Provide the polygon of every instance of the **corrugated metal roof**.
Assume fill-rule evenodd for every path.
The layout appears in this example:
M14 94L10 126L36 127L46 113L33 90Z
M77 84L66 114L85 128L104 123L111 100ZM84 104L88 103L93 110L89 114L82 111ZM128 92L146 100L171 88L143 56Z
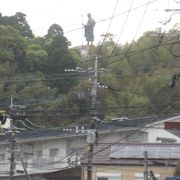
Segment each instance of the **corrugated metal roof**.
M148 143L150 144L129 144L115 145L111 146L110 153L109 157L112 158L116 159L123 158L129 158L133 159L144 158L144 153L146 150L148 154L148 158L153 159L179 159L180 157L180 144L159 144L161 143L156 144L152 144Z

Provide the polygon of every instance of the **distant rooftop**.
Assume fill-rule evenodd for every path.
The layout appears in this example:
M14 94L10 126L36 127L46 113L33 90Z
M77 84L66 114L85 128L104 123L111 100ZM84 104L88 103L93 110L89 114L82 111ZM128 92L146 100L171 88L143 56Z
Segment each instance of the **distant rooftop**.
M17 140L21 141L31 139L35 139L62 138L66 137L85 136L85 132L84 134L80 131L82 131L82 126L78 125L80 126L66 127L68 128L58 128L44 129L30 130L20 131L20 133L17 133ZM172 117L173 116L166 117L168 116L163 116L159 117L146 117L126 120L121 121L101 122L96 123L96 128L99 133L108 132L112 132L116 130L121 130L125 131L129 129L131 129L143 127L148 124L149 124L163 120L167 119ZM0 135L0 141L1 143L6 142L6 140L11 138L11 136L9 135ZM87 124L83 126L83 129L87 130L90 126L91 125ZM77 133L77 127L78 127L78 129L79 133Z

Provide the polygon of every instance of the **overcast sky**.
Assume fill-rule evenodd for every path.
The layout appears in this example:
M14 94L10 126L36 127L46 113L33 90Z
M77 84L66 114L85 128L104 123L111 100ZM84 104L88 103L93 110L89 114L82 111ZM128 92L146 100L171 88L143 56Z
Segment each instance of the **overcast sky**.
M168 8L180 8L180 3L175 3L179 1L179 0L110 0L0 0L0 12L5 16L13 15L17 12L22 12L26 14L28 23L36 36L44 36L47 32L48 28L55 23L59 24L63 29L66 37L72 42L72 46L86 44L83 35L82 23L87 23L87 18L86 14L91 13L96 22L95 31L95 43L101 41L100 35L107 32L109 26L109 32L114 34L116 39L115 40L119 39L119 43L125 43L126 41L130 42L134 37L138 38L140 36L145 32L149 30L154 30L159 27L162 27L162 29L168 29L172 27L175 23L180 23L180 14L174 14L170 23L169 22L166 26L159 23L159 21L163 21L167 20L171 17L172 13L166 13L164 10ZM115 10L115 16L112 20L111 25L110 23L111 19L106 19L112 17L114 10ZM129 14L127 13L130 8L131 4L131 10ZM116 9L115 6L117 1L118 3Z

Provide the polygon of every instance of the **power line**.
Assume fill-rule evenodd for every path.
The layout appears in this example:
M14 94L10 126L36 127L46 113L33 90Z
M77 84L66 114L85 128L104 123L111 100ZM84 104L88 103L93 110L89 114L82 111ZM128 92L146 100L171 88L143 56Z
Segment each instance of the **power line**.
M132 10L128 10L121 13L116 14L115 13L113 17L112 16L104 19L102 19L96 22L97 23L102 23L102 22L110 20L110 19L123 15L132 11L138 10L138 9L142 8L148 4L146 3L143 4L131 9ZM73 32L79 30L80 30L84 27L80 27L80 28L73 29L69 31L63 33L65 34ZM158 0L153 0L148 3L151 4L157 1L160 1ZM13 37L3 36L2 37L6 37L8 39L12 39L10 38L15 39ZM0 38L1 39L1 35Z
M131 9L132 10L128 10L121 13L117 14L114 13L114 16L109 17L98 21L95 23L101 23L105 21L110 20L116 17L123 15L132 11L138 10L138 9L142 8L147 5L147 3L145 3L141 5ZM78 28L65 32L63 33L65 34L69 33L79 30L80 30L84 27L80 27L82 28ZM149 4L151 4L157 1L160 1L158 0L153 0L148 3ZM113 9L116 10L116 7Z
M50 78L48 80L48 78L43 81L48 81L49 81L53 79L53 80L62 79L67 79L70 77L65 77L57 78L57 75L64 75L64 73L60 74L55 74L49 75ZM147 50L154 48L160 47L160 45L155 45L157 46L148 47L150 48L145 48L140 50L129 52L129 54L131 54L132 57L133 53L137 53L136 54L141 52ZM13 78L12 79L6 78L1 78L0 81L7 82L21 81L21 79ZM42 81L44 80L42 79L37 79L37 76L33 76L35 77L31 76L34 78L27 80L29 79L25 79L22 81ZM109 63L108 65L109 65L123 59L125 57L118 59ZM166 45L172 44L170 43L167 44L163 44L163 46ZM71 77L73 80L73 78L75 79L78 77ZM47 78L48 76L48 75L45 75ZM53 77L54 76L56 77Z
M119 0L116 0L116 3L113 11L112 16L110 19L110 21L107 29L105 35L101 44L97 52L97 56L99 54L107 37L107 35L109 31L110 27L112 23L113 18L116 11L117 5L118 7Z
M122 28L119 36L117 41L116 42L116 43L111 53L111 55L113 55L116 49L120 39L124 31L125 27L126 24L131 10L132 6L134 0L131 0L131 1L128 12L126 17Z
M118 58L118 59L114 61L109 63L108 65L115 63L116 61L123 60L127 55L127 58L129 53L129 57L140 53L148 50L160 47L163 47L169 45L173 45L171 44L175 45L176 43L177 42L172 42L168 43L168 42L176 39L177 38L173 38L167 41L167 42L155 45L149 47L136 50L133 51L123 52L117 55L111 55L104 57L99 57L98 60L100 61L104 60L108 58L115 57L119 57L117 56L123 55L123 57L122 58ZM89 59L83 62L80 63L87 63L91 61L94 61L94 57L93 59ZM7 77L9 78L1 78L6 80L7 79L7 81L11 82L12 81L8 79L13 77ZM69 64L71 63L64 65L64 68L72 64ZM49 75L55 76L54 79L55 79L57 74L51 74ZM45 74L42 76L46 77L50 76ZM25 77L22 75L24 74L19 74L18 76L20 75L24 77L20 77L22 78ZM32 77L32 80L33 80L33 77L37 77L35 76L31 76L33 75L29 76ZM44 79L42 77L38 80L41 81L39 80ZM79 74L78 71L77 74ZM19 81L18 78L17 81ZM73 73L75 73L74 71ZM13 75L12 73L11 75Z
M113 145L115 145L121 142L122 142L133 135L138 132L142 129L147 128L151 127L149 126L147 127L147 125L154 121L157 117L158 119L158 116L152 119L150 120L152 121L150 121L144 125L139 127L136 129L131 133L130 133L126 136L125 137L118 140L114 142L110 143L111 144L103 148L101 148L101 149L96 151L93 155L96 155L102 152L103 151L107 150L109 148ZM88 157L84 157L81 159L82 161L86 159ZM123 144L121 148L125 147L126 145L127 144Z

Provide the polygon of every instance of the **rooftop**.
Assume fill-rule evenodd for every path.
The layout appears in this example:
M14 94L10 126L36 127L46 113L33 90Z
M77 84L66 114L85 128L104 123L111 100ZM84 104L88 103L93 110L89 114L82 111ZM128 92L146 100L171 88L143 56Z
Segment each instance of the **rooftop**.
M17 140L21 141L22 140L35 139L39 139L58 138L72 137L79 136L85 136L85 133L81 133L83 132L81 131L89 129L90 125L89 124L85 124L87 125L81 126L76 126L64 128L55 128L30 130L20 131L17 134ZM160 121L170 118L170 117L165 116L161 116L159 117L147 117L132 119L127 120L127 119L119 121L105 122L100 122L96 123L96 129L97 129L99 133L107 132L120 131L125 131L129 129L131 129L143 127L146 125ZM8 141L6 140L11 138L11 135L9 134L4 135L6 136L2 135L0 137L0 142L2 143Z

